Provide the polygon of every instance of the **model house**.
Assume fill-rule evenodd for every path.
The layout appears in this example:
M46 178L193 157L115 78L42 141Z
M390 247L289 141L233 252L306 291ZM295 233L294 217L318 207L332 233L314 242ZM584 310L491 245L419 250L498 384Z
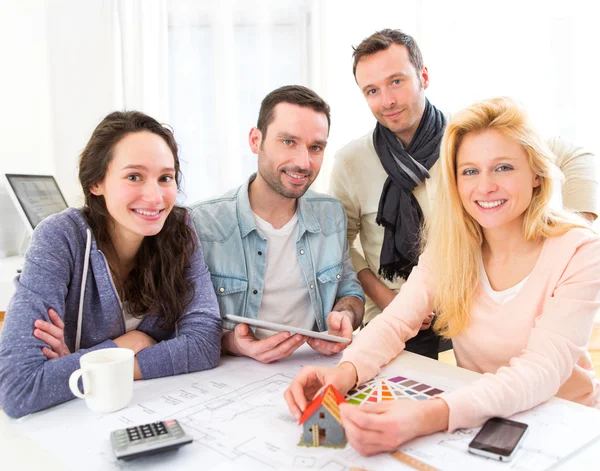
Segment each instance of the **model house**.
M341 421L339 408L339 404L347 402L342 394L334 387L330 385L326 388L324 392L317 397L309 404L301 418L299 424L303 426L303 433L299 445L309 446L344 447L347 443L344 430Z

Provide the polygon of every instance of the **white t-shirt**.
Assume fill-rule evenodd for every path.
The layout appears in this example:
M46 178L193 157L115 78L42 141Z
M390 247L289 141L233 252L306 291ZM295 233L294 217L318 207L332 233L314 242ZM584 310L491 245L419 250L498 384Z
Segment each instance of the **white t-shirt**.
M513 299L519 292L528 279L529 275L520 282L512 287L502 291L496 291L492 288L488 278L484 267L482 262L481 267L481 281L484 288L486 292L495 303L502 305Z
M312 309L307 284L299 262L297 256L296 242L298 238L299 230L298 217L296 213L281 229L276 229L268 222L254 214L255 220L260 233L267 239L266 265L262 298L258 314L258 319L311 330L313 330L315 320L315 315ZM276 332L260 329L256 329L257 338L264 338L272 335Z
M140 323L142 322L143 318L137 318L132 315L129 310L128 302L124 302L122 305L124 319L126 332L129 332L133 330L136 330Z

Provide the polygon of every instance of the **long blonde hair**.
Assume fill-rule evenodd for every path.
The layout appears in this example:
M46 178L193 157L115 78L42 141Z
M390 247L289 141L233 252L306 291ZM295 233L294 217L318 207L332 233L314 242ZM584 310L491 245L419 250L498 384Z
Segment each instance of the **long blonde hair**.
M588 227L582 218L566 211L552 209L550 205L553 189L552 176L557 173L553 155L531 124L524 109L511 99L503 97L477 102L453 116L446 129L441 145L439 163L442 169L439 173L433 214L427 221L424 234L424 249L428 251L433 261L432 271L436 288L434 296L434 310L438 313L433 329L440 335L447 338L455 336L465 329L470 319L470 311L480 275L481 247L484 239L481 226L467 212L462 205L457 188L456 161L458 150L466 134L492 129L497 130L518 142L525 149L532 170L539 177L540 185L533 189L532 201L525 212L523 231L526 240L532 241L560 235L575 227Z

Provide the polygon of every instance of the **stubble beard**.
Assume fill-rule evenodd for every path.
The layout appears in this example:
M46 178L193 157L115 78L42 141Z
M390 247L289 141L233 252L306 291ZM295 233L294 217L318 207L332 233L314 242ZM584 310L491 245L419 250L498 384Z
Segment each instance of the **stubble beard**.
M303 187L299 187L296 193L293 192L286 188L284 184L281 180L281 172L271 172L270 170L264 171L258 166L258 172L269 187L276 193L288 199L297 199L303 196L312 184L313 181L307 181L307 184Z

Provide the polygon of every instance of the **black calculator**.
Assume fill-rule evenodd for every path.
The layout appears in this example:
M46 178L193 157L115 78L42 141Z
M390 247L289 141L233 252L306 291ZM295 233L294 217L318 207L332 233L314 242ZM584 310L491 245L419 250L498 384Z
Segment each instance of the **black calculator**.
M179 423L175 420L167 420L159 422L151 423L119 430L111 431L111 443L117 459L128 460L139 457L153 454L175 449L187 444L192 443L193 439L187 435Z

